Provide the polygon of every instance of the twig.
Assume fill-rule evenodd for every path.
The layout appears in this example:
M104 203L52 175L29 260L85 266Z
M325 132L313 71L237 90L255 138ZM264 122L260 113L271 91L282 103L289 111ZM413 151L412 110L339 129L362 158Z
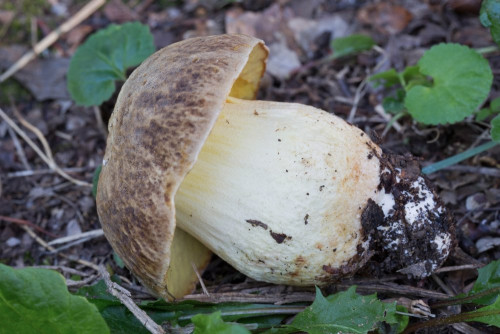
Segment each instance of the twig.
M50 237L57 238L58 236L49 232L33 223L27 220L3 216L0 216L0 220L3 220L8 222L17 224L21 225L25 225L33 227L33 228L42 233L49 235Z
M95 230L81 233L65 237L62 237L48 242L48 245L53 245L66 243L71 242L77 240L91 238L96 238L104 235L103 230L101 229L97 229Z
M380 293L387 293L408 296L414 296L426 298L432 298L438 300L449 299L449 296L443 293L424 289L406 285L400 285L393 283L386 283L382 284L377 284L361 285L357 286L357 292L366 292L371 293L375 292ZM350 286L347 284L337 284L336 287L342 289L346 289Z
M454 266L443 267L436 270L435 273L439 273L455 271L468 270L476 269L480 268L484 266L483 264L468 264L464 265Z
M99 130L106 140L108 133L107 129L102 119L101 112L100 108L97 106L92 107L97 124Z
M178 301L187 300L196 300L202 302L214 303L233 302L256 303L281 304L286 304L298 302L313 302L315 297L314 293L301 292L282 294L266 294L260 295L256 294L233 292L227 292L225 293L212 293L208 296L204 294L198 294L186 295Z
M392 118L390 115L385 112L385 110L381 104L375 106L374 111L379 115L385 120L388 122L391 122ZM403 131L402 127L396 120L392 122L392 126L398 133L402 133ZM386 131L384 129L384 132L382 136L384 136Z
M35 268L39 268L55 270L59 271L63 273L67 273L73 275L78 275L84 277L90 276L91 274L72 268L64 266L57 266L51 265L53 266L47 265L43 265L41 266L32 266Z
M195 264L192 261L192 267L198 279L204 293L205 294L208 296L210 296L210 295L199 272Z
M261 315L284 314L296 314L303 311L307 306L280 306L275 308L264 307L260 308L253 308L238 310L225 310L221 311L221 315L224 316L250 315ZM179 321L184 320L189 320L194 316L191 314L189 315L179 316Z
M88 285L96 279L97 275L92 275L84 279L76 281L71 279L64 279L66 280L66 284L68 288L79 288Z
M35 45L32 50L29 51L20 58L5 72L0 77L0 83L4 81L26 65L38 55L49 47L58 40L61 35L69 31L91 15L105 3L105 0L91 0L74 15L49 34Z
M35 176L45 174L55 173L55 171L51 169L41 169L37 170L27 170L8 173L6 174L6 178L13 178L22 177ZM88 168L86 167L75 167L73 168L62 168L60 169L67 173L76 172L83 172L88 170Z
M409 326L403 331L403 334L413 333L420 329L425 328L440 326L461 322L466 321L472 321L477 318L489 316L494 316L500 313L498 310L494 310L482 311L477 311L457 314L441 318L438 318L423 322L416 323Z
M83 243L88 241L92 239L93 238L86 238L80 239L73 242L67 244L58 248L54 249L54 251L50 251L46 253L48 254L54 254L64 250L72 247Z
M25 225L21 225L22 228L38 243L43 247L48 250L54 252L55 248L49 245L42 239L29 227ZM61 253L59 255L64 258L68 259L68 260L77 262L85 266L93 269L97 271L99 271L99 267L95 264L91 262L77 258L73 256L69 256Z
M23 164L24 168L31 171L31 167L28 162L21 144L20 143L15 132L13 131L11 127L7 127L8 131L12 139L17 152L22 164Z
M40 149L27 135L23 130L19 128L15 122L0 108L0 116L6 121L9 126L13 128L16 133L24 139L48 166L60 175L69 181L70 181L77 185L82 186L92 187L92 184L87 182L78 180L72 177L67 174L56 164L54 160L50 160Z
M11 106L13 110L15 115L18 119L21 124L35 134L41 143L46 155L48 159L53 161L53 155L49 145L45 137L39 129L28 122L21 114L17 108L15 104L11 98Z
M451 326L456 330L464 334L485 334L485 332L469 325L465 323L456 323Z
M165 334L165 332L160 325L156 324L147 314L135 304L131 298L131 295L129 291L117 284L111 281L109 274L103 266L99 266L99 273L103 278L107 287L107 291L114 296L119 299L121 303L127 307L134 315L148 330L150 332L154 334Z
M454 293L437 275L433 274L432 273L432 277L435 282L450 296L452 297L455 295Z
M356 113L359 102L364 95L367 82L367 80L369 76L367 76L358 86L356 90L355 95L353 100L353 104L348 117L347 120L350 123L352 123Z

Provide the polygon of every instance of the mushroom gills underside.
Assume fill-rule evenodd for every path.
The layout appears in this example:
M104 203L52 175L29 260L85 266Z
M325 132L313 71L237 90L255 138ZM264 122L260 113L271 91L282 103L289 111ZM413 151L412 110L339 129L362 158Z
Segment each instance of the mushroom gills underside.
M248 276L263 281L300 285L322 284L329 281L336 272L353 271L362 264L370 243L361 227L360 216L370 197L377 193L380 166L369 140L362 131L337 117L315 108L298 104L242 100L229 97L199 155L197 161L182 183L175 196L177 226L194 236L223 259Z

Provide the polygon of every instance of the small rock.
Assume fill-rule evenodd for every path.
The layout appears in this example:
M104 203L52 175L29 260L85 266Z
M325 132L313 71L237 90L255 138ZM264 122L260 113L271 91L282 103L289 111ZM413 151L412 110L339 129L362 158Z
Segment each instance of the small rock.
M66 226L66 236L68 236L80 234L82 233L82 231L78 222L76 219L72 219L71 222L70 220Z
M70 117L69 115L65 128L67 129L65 130L70 132L83 127L85 124L86 123L84 118L77 116L72 115Z
M285 43L274 43L269 46L270 51L270 55L267 65L267 69L269 73L278 78L282 79L286 79L291 73L294 69L298 68L301 64L299 59L296 53L290 49L288 47Z
M13 247L18 246L21 242L21 240L15 237L13 237L9 238L6 242L6 245L9 247Z
M481 253L487 251L496 247L500 246L500 239L499 237L493 238L495 237L485 237L480 239L476 242L476 246L478 253Z
M481 208L485 207L488 202L487 201L486 196L482 193L477 193L467 197L466 202L466 208L468 211L472 211Z

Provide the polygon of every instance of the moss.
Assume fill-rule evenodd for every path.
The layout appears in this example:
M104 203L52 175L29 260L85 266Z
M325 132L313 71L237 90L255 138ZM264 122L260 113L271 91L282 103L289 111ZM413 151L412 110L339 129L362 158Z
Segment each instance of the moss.
M0 0L0 10L5 10L12 11L16 14L14 19L10 24L7 30L1 38L3 44L26 43L30 43L30 34L31 26L30 17L37 17L43 15L44 11L50 8L50 4L45 0L24 0L15 2L11 1Z
M23 0L15 2L11 1L7 1L1 0L0 3L0 9L5 10L14 11L28 17L33 16L38 16L42 14L44 10L45 10L51 7L47 0Z
M8 98L11 98L16 101L29 100L31 99L31 94L18 82L14 79L11 78L0 84L0 105L5 105L10 103Z

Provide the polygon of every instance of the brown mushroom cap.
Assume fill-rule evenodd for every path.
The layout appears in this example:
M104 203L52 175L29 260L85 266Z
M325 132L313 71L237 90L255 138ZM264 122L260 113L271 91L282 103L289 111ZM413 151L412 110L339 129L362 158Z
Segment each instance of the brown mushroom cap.
M208 263L211 252L189 235L176 227L174 196L184 177L192 167L222 108L227 96L248 99L255 98L259 81L264 72L268 51L261 40L242 35L222 35L187 40L173 44L157 52L141 64L126 81L119 95L109 126L109 133L97 195L97 209L106 236L113 248L136 277L154 293L165 298L174 296L179 297L191 291L196 283L196 277L192 265L202 268Z

